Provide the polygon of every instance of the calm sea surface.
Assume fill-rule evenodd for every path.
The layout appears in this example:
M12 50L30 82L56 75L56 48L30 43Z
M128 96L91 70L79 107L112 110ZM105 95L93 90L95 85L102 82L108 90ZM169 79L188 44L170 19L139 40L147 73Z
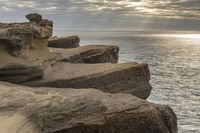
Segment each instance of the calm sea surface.
M60 35L69 35L76 34L80 36L82 45L98 44L107 45L118 45L120 48L120 62L127 62L134 61L148 63L151 73L151 84L153 88L151 95L148 100L155 103L164 104L170 106L176 113L178 118L179 130L180 133L200 133L200 34L196 33L189 34L177 33L161 33L139 32L106 32L84 31L59 31L55 34Z

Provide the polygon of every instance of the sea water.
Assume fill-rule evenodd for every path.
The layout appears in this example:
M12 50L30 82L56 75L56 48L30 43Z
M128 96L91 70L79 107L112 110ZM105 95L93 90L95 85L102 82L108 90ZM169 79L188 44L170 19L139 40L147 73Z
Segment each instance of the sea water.
M81 45L116 45L120 47L119 60L120 63L134 61L144 63L148 63L151 74L151 84L153 88L151 95L148 99L150 102L154 102L160 104L164 104L170 106L175 112L177 114L179 131L181 133L200 133L200 33L189 33L175 32L171 33L157 32L148 32L116 31L107 32L97 31L57 31L57 35L71 35L76 34L80 36L81 41Z

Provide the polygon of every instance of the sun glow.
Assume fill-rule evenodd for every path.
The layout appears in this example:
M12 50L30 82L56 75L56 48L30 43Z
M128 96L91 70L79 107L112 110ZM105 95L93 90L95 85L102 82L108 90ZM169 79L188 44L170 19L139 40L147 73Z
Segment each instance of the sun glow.
M188 38L195 39L199 38L200 40L200 34L178 34L176 35L175 36L175 37L182 38Z
M199 41L200 39L200 34L162 34L158 35L154 35L157 36L170 37L180 39L186 40L184 39L188 40Z

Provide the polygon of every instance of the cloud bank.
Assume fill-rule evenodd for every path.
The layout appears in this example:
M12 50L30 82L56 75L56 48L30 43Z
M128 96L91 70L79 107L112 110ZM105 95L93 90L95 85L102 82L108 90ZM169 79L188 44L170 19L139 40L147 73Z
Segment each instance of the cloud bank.
M27 0L0 0L0 21L13 21L13 15L20 15L25 14L29 12L38 12L43 14L56 20L57 23L62 23L64 20L68 26L70 23L72 27L74 23L83 27L92 26L102 26L106 23L115 23L113 24L119 26L123 23L125 23L127 28L131 26L133 27L138 25L143 28L147 25L154 27L155 22L156 22L163 27L167 28L167 26L176 28L176 23L180 23L177 27L181 25L187 29L187 27L195 28L200 26L200 0L80 0L33 0L35 1ZM17 21L22 18L15 18ZM96 25L92 23L97 23ZM188 23L194 23L192 24Z

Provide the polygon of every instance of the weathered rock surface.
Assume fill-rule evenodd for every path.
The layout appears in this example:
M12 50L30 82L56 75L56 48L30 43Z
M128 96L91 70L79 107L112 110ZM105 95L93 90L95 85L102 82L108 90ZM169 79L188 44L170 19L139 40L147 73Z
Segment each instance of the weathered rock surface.
M71 89L45 88L32 88L12 85L5 83L0 83L0 128L2 133L78 133L147 133L177 133L177 121L176 116L172 110L169 107L155 104L139 99L133 96L125 94L109 94L99 91L91 89L83 89L79 90Z
M67 49L54 48L50 48L50 52L57 54L55 60L63 62L64 61L72 63L109 63L107 62L117 63L118 61L118 56L119 48L118 46L104 45L92 45L88 46L83 46L75 48Z
M69 59L69 62L81 62L92 63L113 62L117 62L118 58L118 52L119 48L114 46L87 46L68 50L54 49L54 53L50 53L47 46L48 39L52 34L52 22L47 20L42 19L41 15L37 14L30 14L26 16L31 22L27 23L1 24L0 31L0 80L15 83L33 86L40 86L81 88L92 88L102 89L106 92L116 93L120 92L129 93L142 98L147 98L151 91L151 87L149 83L150 78L148 69L146 65L133 63L127 64L105 64L93 65L61 63L56 63L53 58L56 52L62 56L55 59L65 60ZM71 37L64 38L64 42L67 40L73 40L79 43L79 39L76 35ZM55 42L59 43L60 38L53 38L52 41L58 39Z
M42 78L43 74L43 68L41 68L45 66L45 61L46 63L50 59L50 55L49 50L47 46L48 42L48 38L52 35L52 31L53 25L52 21L42 19L40 14L30 14L26 16L31 20L31 22L25 23L14 23L8 24L4 23L0 25L0 80L2 81L6 81L14 83L20 83L35 79ZM36 22L37 19L37 24Z
M14 83L19 84L24 83L22 82L27 82L32 80L41 79L43 75L43 70L42 66L25 65L20 65L22 64L13 63L15 64L11 64L4 66L0 66L0 81L5 81Z
M45 69L45 73L42 80L38 80L24 83L24 85L39 87L48 87L71 88L94 88L102 90L106 92L113 93L129 93L135 96L145 99L150 95L151 90L151 86L149 83L150 77L150 73L147 64L128 63L120 64L112 64L108 63L102 64L78 64L64 63L60 62L62 63L57 63L53 66L47 69Z
M79 47L79 43L80 41L79 37L75 35L75 36L62 37L50 38L48 43L48 47L59 48L72 48Z
M41 20L37 23L33 22L25 23L21 23L1 24L0 27L0 52L2 57L3 57L2 52L6 56L10 55L15 57L9 57L12 58L16 57L24 59L29 59L29 61L34 60L32 59L39 60L48 57L49 52L47 47L48 39L52 34L52 21L45 20Z

